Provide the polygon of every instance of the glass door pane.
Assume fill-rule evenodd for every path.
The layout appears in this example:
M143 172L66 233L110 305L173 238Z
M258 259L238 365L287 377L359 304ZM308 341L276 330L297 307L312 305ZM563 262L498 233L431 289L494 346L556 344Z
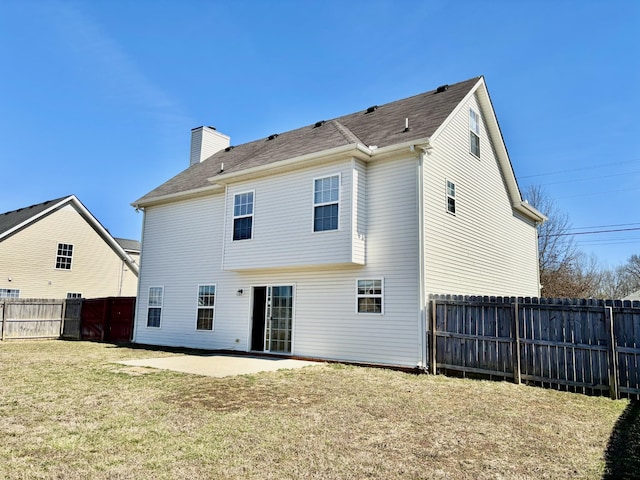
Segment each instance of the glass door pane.
M265 334L265 350L277 353L291 353L292 320L293 314L293 286L274 286L268 287L267 296L267 326Z

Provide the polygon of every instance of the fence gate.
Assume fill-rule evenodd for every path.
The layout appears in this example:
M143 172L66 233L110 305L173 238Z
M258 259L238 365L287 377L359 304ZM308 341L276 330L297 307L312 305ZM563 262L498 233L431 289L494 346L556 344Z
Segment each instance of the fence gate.
M109 298L91 299L84 299L82 304L81 325L81 339L86 340L116 342L127 342L131 340L133 328L133 319L135 307L135 297L107 297Z

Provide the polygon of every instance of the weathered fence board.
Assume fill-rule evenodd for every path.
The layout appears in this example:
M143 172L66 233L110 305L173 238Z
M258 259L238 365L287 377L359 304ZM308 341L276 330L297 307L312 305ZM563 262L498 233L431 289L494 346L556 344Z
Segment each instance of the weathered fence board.
M590 394L609 394L615 398L623 395L640 397L640 302L630 302L576 299L439 296L433 295L430 301L429 348L430 372L453 371L493 376L536 383L546 387L569 389Z
M81 315L83 300L80 298L76 298L72 299L67 299L61 336L64 338L80 340L80 329Z
M2 310L1 340L37 338L56 338L60 336L60 330L65 300L37 299L12 299L1 300Z

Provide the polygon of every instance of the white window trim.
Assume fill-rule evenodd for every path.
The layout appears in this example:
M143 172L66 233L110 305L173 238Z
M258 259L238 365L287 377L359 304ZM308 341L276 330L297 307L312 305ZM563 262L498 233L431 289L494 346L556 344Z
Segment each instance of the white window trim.
M146 328L155 329L159 329L162 327L163 311L165 291L165 287L162 285L153 285L148 287L147 306L146 311L147 315L145 317L145 322ZM160 321L158 326L149 326L149 308L160 308ZM161 304L159 306L155 305L150 305L151 289L153 288L161 288L162 290Z
M470 134L475 134L478 138L478 147L480 151L480 139L481 123L481 119L480 115L478 111L471 107L469 109L469 130ZM477 132L472 129L471 122L471 115L472 111L476 116L477 120ZM472 149L471 138L469 135L469 152L475 157L479 159L480 157L481 151L476 155Z
M82 298L82 293L80 292L66 292L66 298L69 299L73 299ZM72 295L74 296L69 296Z
M73 268L73 258L75 250L75 244L62 242L57 242L56 247L56 253L55 270L62 271L71 271ZM72 248L72 253L70 257L69 257L58 255L58 250L60 245L64 245L71 246ZM58 261L58 257L69 258L70 258L70 267L69 269L63 268L59 268L57 265Z
M312 189L311 228L312 233L319 234L341 231L341 223L340 219L341 213L342 187L342 176L340 172L314 177L312 181ZM338 203L338 222L337 229L331 230L325 230L315 231L315 207L320 206L325 206L335 204L333 203ZM338 176L338 201L315 203L315 184L316 180L333 177Z
M456 189L457 191L456 182L449 179L445 179L445 208L446 212L450 215L456 216L457 208L457 196ZM453 199L455 207L455 211L451 212L449 209L449 198ZM454 190L454 194L453 196L449 194L449 183L453 184Z
M355 307L355 313L358 315L375 315L379 316L384 315L385 311L385 299L384 301L385 286L384 277L364 277L362 278L357 278L355 282L355 292L356 296ZM381 298L381 312L378 313L374 312L360 312L358 309L358 298ZM358 281L375 281L378 280L381 282L381 294L376 294L360 295L358 292Z
M216 283L206 283L198 285L196 293L196 304L195 327L195 332L213 332L215 329L215 321L216 305L218 298L218 291ZM213 307L205 306L199 306L198 301L200 294L200 288L205 286L213 286L215 291L214 296L214 303ZM198 329L198 312L201 308L204 309L209 309L213 310L212 323L212 329Z
M231 242L237 242L248 241L253 240L254 236L255 225L255 221L256 195L255 190L247 190L243 191L237 192L233 194L232 209ZM234 240L235 223L235 219L248 218L252 217L251 237L246 239ZM235 198L239 195L247 194L252 192L252 213L248 215L235 215Z

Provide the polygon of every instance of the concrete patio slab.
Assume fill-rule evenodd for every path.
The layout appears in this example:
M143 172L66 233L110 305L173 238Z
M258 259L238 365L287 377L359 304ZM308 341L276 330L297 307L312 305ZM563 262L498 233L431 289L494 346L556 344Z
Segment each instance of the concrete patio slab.
M224 355L183 355L167 357L131 360L118 362L120 364L137 367L147 367L213 377L223 377L250 374L268 371L276 371L282 369L292 369L322 364L317 362L290 359Z

